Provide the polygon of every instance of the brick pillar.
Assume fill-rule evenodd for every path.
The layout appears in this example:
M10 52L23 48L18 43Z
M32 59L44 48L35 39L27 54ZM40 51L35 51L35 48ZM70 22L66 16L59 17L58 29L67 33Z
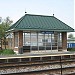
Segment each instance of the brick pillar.
M18 44L18 50L23 47L23 31L19 31L18 34L19 43Z
M13 47L15 52L18 53L19 53L19 49L23 47L23 31L18 31L18 32L14 32L13 35L14 36L13 41ZM17 37L14 35L17 33ZM16 48L15 44L16 42L17 46ZM17 38L17 42L16 41ZM15 40L15 38L16 38L16 39Z
M63 50L67 50L67 32L62 32L62 48Z
M18 34L18 32L14 32L13 33L13 48L16 53L18 53L18 46L15 46L16 40L15 42L16 35L15 37L16 33ZM18 40L18 37L17 38ZM17 41L17 43L18 43L18 42Z
M55 46L57 46L58 37L58 33L56 32L54 32L54 36Z

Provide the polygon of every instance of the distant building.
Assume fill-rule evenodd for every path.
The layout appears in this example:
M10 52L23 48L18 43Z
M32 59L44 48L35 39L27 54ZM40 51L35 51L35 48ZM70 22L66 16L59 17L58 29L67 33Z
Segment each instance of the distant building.
M67 48L75 48L75 39L73 38L69 38L67 41Z
M36 52L45 51L52 51L50 52L55 51L67 51L67 32L72 32L75 30L58 19L54 16L37 15L27 14L26 14L22 17L14 24L9 28L8 33L12 33L13 35L12 40L9 42L12 42L11 48L15 50L14 51L19 53L20 51L24 53L27 52L31 52L35 51L33 52L38 51Z

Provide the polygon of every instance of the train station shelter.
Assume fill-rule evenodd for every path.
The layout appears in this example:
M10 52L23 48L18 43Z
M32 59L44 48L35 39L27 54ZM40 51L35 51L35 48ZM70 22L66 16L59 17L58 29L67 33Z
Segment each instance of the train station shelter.
M58 19L53 15L53 16L40 15L26 14L22 17L8 29L8 33L12 34L13 35L13 39L11 40L12 44L12 47L14 51L19 53L20 52L24 53L27 52L34 52L49 51L53 52L56 51L67 51L67 32L72 32L75 30L69 26Z

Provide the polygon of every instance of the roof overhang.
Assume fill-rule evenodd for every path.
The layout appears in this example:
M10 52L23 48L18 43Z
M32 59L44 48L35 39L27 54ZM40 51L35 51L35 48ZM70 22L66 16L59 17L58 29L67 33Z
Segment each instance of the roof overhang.
M54 29L52 30L44 29L46 30L42 29L13 29L6 31L7 33L10 32L23 31L33 31L38 32L36 31L40 32L38 31L43 31L56 32L75 32L74 30L62 30L58 29L60 30L55 29L54 31Z

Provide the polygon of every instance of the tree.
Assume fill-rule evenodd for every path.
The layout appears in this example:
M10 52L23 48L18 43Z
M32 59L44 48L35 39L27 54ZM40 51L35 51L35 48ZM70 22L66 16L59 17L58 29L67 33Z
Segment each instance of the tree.
M68 37L69 38L73 39L72 38L74 37L73 34L69 34Z
M2 39L5 44L5 50L6 48L6 32L10 26L13 22L12 19L11 21L9 17L6 17L6 19L4 19L2 23L0 25L0 34L1 46L2 49Z

